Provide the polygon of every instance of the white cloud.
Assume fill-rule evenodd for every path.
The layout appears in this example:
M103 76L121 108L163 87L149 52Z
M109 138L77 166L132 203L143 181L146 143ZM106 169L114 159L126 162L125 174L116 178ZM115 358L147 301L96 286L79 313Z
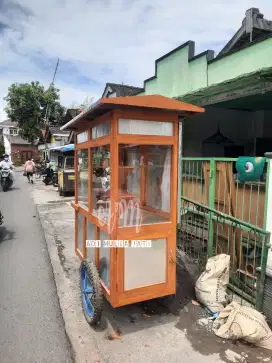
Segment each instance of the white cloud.
M56 84L61 90L61 99L67 107L74 101L81 102L87 95L97 98L107 81L122 82L141 86L144 79L154 75L154 60L187 40L195 40L197 53L212 47L216 44L217 50L225 44L239 27L247 9L256 6L256 0L211 0L204 2L200 0L181 1L177 0L103 0L49 0L45 1L27 0L16 0L20 6L27 9L32 14L28 17L17 7L0 13L0 22L9 26L0 38L0 110L3 106L2 97L6 94L8 85L15 81L19 82L39 79L46 86L51 81L53 69L44 68L40 63L33 60L33 54L39 54L40 60L60 58L60 71L64 62L70 62L74 65L76 73L96 82L89 85L68 82L63 72L56 80ZM259 0L257 5L267 18L272 19L272 0ZM14 52L15 48L20 54Z

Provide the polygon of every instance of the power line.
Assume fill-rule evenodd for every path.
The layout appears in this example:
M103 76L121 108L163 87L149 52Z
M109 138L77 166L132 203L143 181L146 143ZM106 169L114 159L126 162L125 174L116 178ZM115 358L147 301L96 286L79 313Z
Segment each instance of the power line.
M58 58L54 73L52 81L49 86L48 93L54 85L54 82L56 75L59 64L59 58ZM49 120L47 120L49 108L49 100L46 107L45 118L45 126L47 126L47 121Z
M57 63L54 74L52 82L53 85L54 83L54 82L56 74L59 64L59 59L58 57Z
M52 81L49 86L48 92L52 91L51 90L51 88L53 88L56 75L59 64L59 58L58 58L54 73ZM47 121L49 110L49 100L48 100L46 108L44 122L45 120L45 130L47 129L48 119ZM45 139L45 154L47 158L47 151L46 153L47 147L47 143Z

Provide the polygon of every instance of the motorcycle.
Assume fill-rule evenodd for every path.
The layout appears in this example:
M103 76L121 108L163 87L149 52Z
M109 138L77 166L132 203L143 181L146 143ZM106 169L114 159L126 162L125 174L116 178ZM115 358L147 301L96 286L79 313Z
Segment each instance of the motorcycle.
M1 185L4 192L6 191L12 186L13 182L13 181L10 174L10 168L3 168L2 170L1 168L0 175Z
M57 172L47 168L45 171L45 174L42 175L44 184L47 185L52 185L56 187L58 186L58 177Z
M45 174L46 170L46 168L39 164L36 164L35 169L35 177L37 178L41 178L41 176Z

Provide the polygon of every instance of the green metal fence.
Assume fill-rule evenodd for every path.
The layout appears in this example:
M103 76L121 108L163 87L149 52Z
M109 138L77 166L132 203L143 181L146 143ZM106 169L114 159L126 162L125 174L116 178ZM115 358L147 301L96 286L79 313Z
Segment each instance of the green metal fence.
M225 253L231 255L231 270L229 287L232 298L238 298L249 303L260 310L262 309L263 293L268 251L269 233L265 231L266 223L267 185L267 169L259 182L242 184L237 180L235 166L236 159L198 158L184 158L182 164L181 222L179 229L179 239L178 247L185 257L190 260L200 273L205 269L207 258L218 254Z
M270 234L263 229L237 219L231 216L195 202L187 198L182 197L181 210L181 223L179 229L178 247L191 261L196 267L199 273L204 271L207 259L209 257L223 253L231 255L230 272L230 280L229 289L231 292L230 296L246 301L260 310L262 310L264 284L266 272L266 268Z

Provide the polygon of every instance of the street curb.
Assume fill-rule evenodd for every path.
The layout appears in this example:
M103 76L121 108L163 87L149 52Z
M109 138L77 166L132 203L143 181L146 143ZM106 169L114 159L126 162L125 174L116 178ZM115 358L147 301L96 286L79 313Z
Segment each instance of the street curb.
M83 349L79 337L84 339L84 335L86 336L86 322L82 325L78 320L76 313L80 305L80 311L81 309L79 296L74 302L70 292L73 290L72 282L68 280L65 276L59 260L57 248L55 241L54 228L52 224L46 217L43 212L44 205L37 205L38 217L42 227L52 268L54 281L56 286L57 294L65 328L65 332L71 347L72 357L74 363L102 363L103 361L94 336L90 337L86 337L87 343Z

